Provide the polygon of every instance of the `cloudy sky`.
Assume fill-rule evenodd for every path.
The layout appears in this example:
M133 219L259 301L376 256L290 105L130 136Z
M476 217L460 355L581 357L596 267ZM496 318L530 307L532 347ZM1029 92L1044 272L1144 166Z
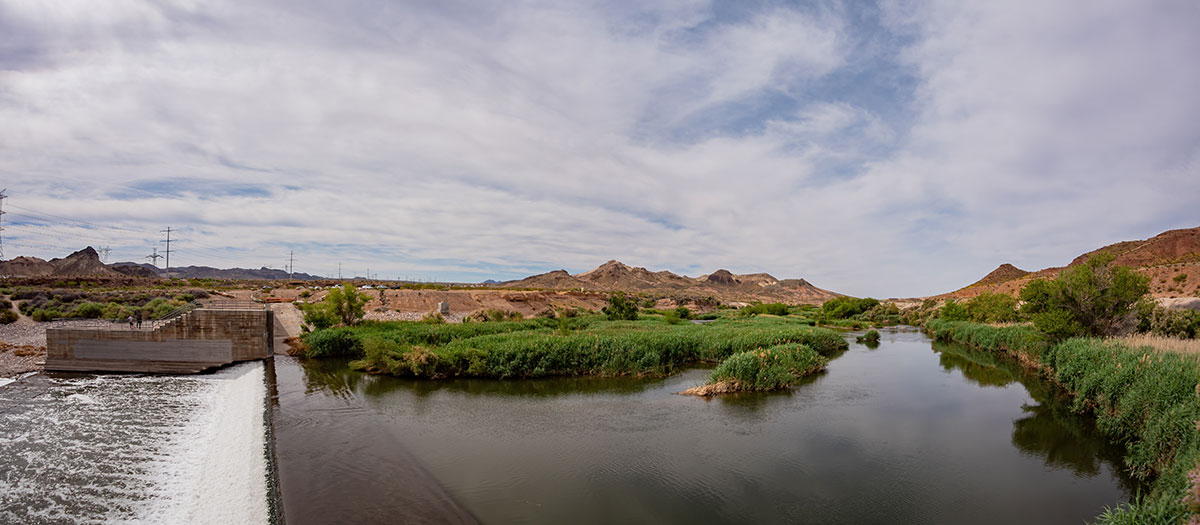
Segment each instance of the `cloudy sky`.
M578 273L611 259L696 276L719 268L807 279L819 286L853 295L912 296L955 290L1007 261L1029 270L1058 265L1091 248L1200 223L1200 3L1193 0L938 2L473 1L0 1L0 187L6 187L3 255L62 256L85 245L110 246L109 261L143 260L172 227L172 264L281 268L294 250L297 272L354 275L476 281L513 278L560 268Z

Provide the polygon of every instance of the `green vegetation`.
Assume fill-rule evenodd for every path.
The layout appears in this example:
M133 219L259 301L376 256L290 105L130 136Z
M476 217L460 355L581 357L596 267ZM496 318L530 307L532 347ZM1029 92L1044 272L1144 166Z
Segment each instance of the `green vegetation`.
M304 322L314 330L319 330L329 328L339 324L350 326L356 324L364 315L364 308L369 298L365 293L360 292L352 285L348 283L339 288L334 287L327 293L323 301L319 303L298 304L304 315Z
M757 302L738 310L741 314L746 315L769 314L769 315L784 316L789 315L789 308L786 304L780 303L765 303Z
M864 313L880 304L878 300L871 298L866 298L862 299L845 296L826 301L822 306L822 313L824 317L832 319L847 319Z
M632 321L638 319L638 306L635 300L628 299L623 292L616 292L609 296L608 303L602 310L609 320L628 320Z
M518 321L523 319L523 314L516 311L508 311L497 308L492 308L476 312L464 319L464 322L491 322Z
M1157 306L1147 300L1138 306L1138 319L1139 317L1138 331L1168 337L1183 339L1190 339L1200 337L1200 311L1170 309Z
M1112 265L1113 257L1110 253L1091 257L1086 263L1065 268L1054 280L1037 279L1031 282L1020 292L1020 299L1026 303L1022 308L1022 314L1028 315L1039 330L1058 340L1081 335L1105 336L1116 335L1128 330L1136 323L1135 306L1149 291L1147 278L1127 267Z
M1159 352L1149 347L1135 348L1119 342L1093 338L1072 338L1055 344L1051 337L1029 326L993 327L971 323L931 320L925 327L937 338L971 345L987 350L1012 353L1030 365L1040 368L1056 382L1075 396L1074 409L1080 412L1091 412L1096 416L1098 429L1108 437L1126 447L1125 464L1131 474L1138 479L1152 482L1150 492L1131 503L1107 510L1098 518L1103 523L1182 523L1200 512L1200 501L1195 496L1196 469L1200 462L1200 432L1196 423L1200 418L1200 362L1193 356Z
M877 346L879 343L881 338L880 333L876 330L872 329L861 335L856 337L856 342L868 345L868 346L873 345Z
M60 318L74 318L105 319L119 321L129 318L157 319L196 299L207 298L209 294L201 290L188 290L179 294L168 291L126 290L88 291L59 288L49 289L27 286L23 286L12 290L12 299L20 302L20 311L36 321L42 322ZM81 285L73 281L61 283L65 286L79 286L86 289L86 282Z
M720 363L711 375L708 384L684 392L685 394L702 395L750 391L769 391L790 387L797 379L820 370L828 363L828 359L803 344L785 344L735 353Z
M685 364L698 361L718 362L736 353L787 344L801 344L822 355L833 355L848 346L838 333L782 318L730 319L703 325L687 323L672 325L649 319L638 321L610 321L600 316L580 316L573 319L572 329L559 329L559 320L551 319L455 324L430 324L415 322L364 322L357 326L319 330L302 336L307 357L344 356L358 358L351 366L376 373L432 378L464 376L471 377L521 378L560 375L586 375L669 374Z
M1018 320L1017 303L1016 299L1009 295L996 293L983 293L965 302L966 319L970 321L984 323L999 323L1014 322Z

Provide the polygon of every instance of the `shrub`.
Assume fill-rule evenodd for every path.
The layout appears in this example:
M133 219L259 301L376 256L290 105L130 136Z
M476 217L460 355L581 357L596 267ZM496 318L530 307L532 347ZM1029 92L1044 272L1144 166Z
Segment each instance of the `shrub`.
M318 358L323 357L363 357L363 343L359 336L350 328L340 327L315 331L303 335L302 339L309 349L304 353L308 357Z
M1135 306L1148 292L1148 278L1127 267L1112 265L1113 254L1102 254L1090 258L1086 263L1065 268L1054 280L1033 280L1022 289L1020 297L1025 303L1021 312L1030 316L1035 327L1057 339L1080 335L1118 335L1134 328L1136 324Z
M741 313L745 315L766 314L781 316L786 316L790 313L787 305L782 303L755 303L741 309Z
M73 310L71 315L74 317L93 319L99 318L103 315L105 306L101 304L93 302L85 302L76 306Z
M948 299L938 312L938 318L948 321L966 321L969 315L965 306L959 303L954 299Z
M39 309L35 309L30 317L35 321L40 322L47 322L63 316L61 312L55 309L37 308Z
M304 323L311 326L316 330L320 330L329 328L337 324L338 319L325 303L319 303L303 304L299 304L301 310L304 314Z
M881 337L879 332L873 329L868 331L862 335L856 337L856 341L860 343L869 344L873 344L877 345L880 341Z
M872 298L865 298L861 299L845 296L832 299L825 302L822 306L822 312L826 317L836 319L846 319L863 313L878 305L879 301Z
M728 385L718 390L724 392L747 391L766 391L787 388L798 378L821 369L827 364L828 360L806 346L793 344L786 344L736 353L724 360L712 373L709 380L709 385L722 384Z
M364 308L369 298L367 294L359 292L353 285L348 283L341 288L332 288L326 296L324 301L330 313L340 320L343 325L349 326L355 324L365 315Z
M674 311L680 319L692 319L692 313L690 309L684 306L678 306Z
M609 320L638 320L638 307L635 302L627 298L623 292L615 292L609 296L607 305L602 310Z
M678 324L682 321L679 315L676 311L672 310L664 313L664 321L668 324Z
M988 293L983 293L966 302L965 306L967 318L971 321L985 323L1013 322L1017 320L1017 300L1008 294Z
M18 320L19 316L17 312L11 309L7 309L0 311L0 324L9 324Z

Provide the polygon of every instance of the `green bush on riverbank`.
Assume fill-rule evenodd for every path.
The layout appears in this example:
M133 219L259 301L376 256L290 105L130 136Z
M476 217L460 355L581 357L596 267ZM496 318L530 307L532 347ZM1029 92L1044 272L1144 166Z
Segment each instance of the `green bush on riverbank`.
M543 320L511 322L455 324L430 324L409 322L365 323L357 327L320 330L303 336L306 357L348 356L360 358L351 364L356 368L378 373L431 378L460 376L506 378L578 375L667 374L688 363L699 361L718 362L735 353L787 344L803 344L819 355L832 355L848 347L843 338L835 332L780 318L723 320L703 325L684 323L673 325L654 320L634 321L608 321L597 315L582 320L576 330L562 330Z
M968 323L931 320L925 327L935 338L967 344L994 351L1010 351L1028 357L1075 397L1075 410L1095 413L1098 429L1111 439L1126 446L1125 463L1131 474L1142 480L1152 480L1151 491L1135 502L1110 509L1100 516L1101 523L1179 523L1200 512L1200 504L1189 476L1200 461L1200 431L1196 428L1200 415L1200 363L1194 357L1158 352L1148 347L1135 348L1121 343L1094 338L1073 338L1057 344L1048 343L1048 338L1030 327L1022 326L998 328Z

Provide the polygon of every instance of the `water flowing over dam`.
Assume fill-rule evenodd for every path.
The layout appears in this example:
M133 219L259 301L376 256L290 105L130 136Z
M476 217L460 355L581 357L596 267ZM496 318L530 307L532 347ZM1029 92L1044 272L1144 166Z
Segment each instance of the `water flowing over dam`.
M207 375L169 376L88 375L75 377L38 375L0 387L0 523L56 522L265 523L273 521L265 414L266 392L263 362L242 363Z

